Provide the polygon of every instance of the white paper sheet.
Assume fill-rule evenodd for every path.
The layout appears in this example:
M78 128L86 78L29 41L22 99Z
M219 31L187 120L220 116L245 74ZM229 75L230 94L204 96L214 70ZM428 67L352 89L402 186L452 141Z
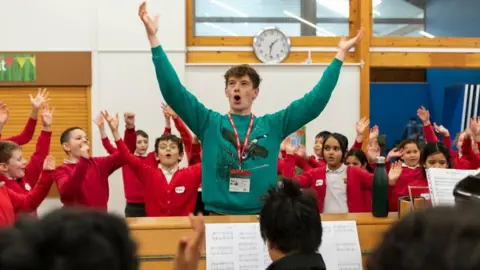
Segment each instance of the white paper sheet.
M453 194L453 190L456 184L461 180L465 178L470 175L474 175L479 171L475 170L466 170L446 169L442 169L435 168L427 170L427 178L430 191L431 199L433 206L444 205L454 205L455 203Z
M207 270L265 270L271 262L266 246L261 237L258 223L236 223L230 224L227 223L223 224L206 224L206 256ZM323 230L322 243L319 251L322 255L326 264L327 269L332 270L336 269L341 270L362 270L362 260L357 229L355 221L330 221L322 223Z

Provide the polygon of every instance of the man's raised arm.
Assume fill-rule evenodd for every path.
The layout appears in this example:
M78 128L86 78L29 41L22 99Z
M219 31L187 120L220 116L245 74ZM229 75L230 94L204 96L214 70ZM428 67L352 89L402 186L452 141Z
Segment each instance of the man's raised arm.
M213 112L200 103L195 96L185 89L168 59L156 35L158 29L157 25L158 21L158 16L153 18L149 16L146 7L145 1L139 8L139 16L144 24L152 50L152 55L158 83L162 94L166 102L185 122L192 131L199 136L203 136L203 131L207 124L210 116Z
M320 114L326 106L337 83L340 72L345 56L352 47L359 41L363 34L363 30L360 30L356 36L349 40L343 38L338 45L339 49L336 56L324 72L320 80L311 91L306 94L301 98L294 101L286 108L272 115L273 122L282 126L282 130L283 138L294 132L320 115Z

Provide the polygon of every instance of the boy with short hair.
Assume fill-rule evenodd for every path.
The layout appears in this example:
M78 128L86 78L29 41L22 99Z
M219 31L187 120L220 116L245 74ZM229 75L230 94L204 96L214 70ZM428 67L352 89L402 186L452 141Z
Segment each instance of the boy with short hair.
M183 147L182 140L176 136L171 134L165 134L156 140L155 145L155 163L142 161L131 154L123 141L122 141L118 131L118 114L115 116L111 116L104 110L103 115L110 127L120 153L140 181L143 183L145 192L145 207L147 216L185 216L194 211L197 195L197 191L201 183L201 164L196 165L180 169L178 168L179 162L183 157Z
M5 140L12 141L20 145L24 145L30 142L32 139L36 128L38 112L43 105L49 101L48 97L48 93L46 88L43 89L39 88L36 96L34 97L30 94L30 101L32 105L32 109L31 114L23 130L20 134L13 136L5 138L1 138L0 140ZM0 133L7 121L9 116L9 111L7 105L0 101Z
M90 157L89 152L90 146L88 138L84 130L78 127L72 127L64 131L61 136L60 141L63 148L68 157L64 160L64 164L58 167L55 174L55 181L57 185L62 203L66 206L74 206L78 205L106 210L109 197L109 190L108 177L116 170L125 164L119 153L103 157ZM136 137L134 126L134 114L130 113L125 113L125 141L132 141L134 146Z

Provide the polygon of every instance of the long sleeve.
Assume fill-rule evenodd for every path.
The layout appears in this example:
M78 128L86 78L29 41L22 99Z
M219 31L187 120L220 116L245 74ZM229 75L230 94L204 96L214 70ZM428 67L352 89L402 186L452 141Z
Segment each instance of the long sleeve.
M294 155L295 163L295 165L301 169L303 171L307 171L313 168L311 167L306 159L298 155Z
M139 179L142 183L146 184L145 182L148 177L144 177L149 174L151 173L147 170L144 168L149 167L143 161L133 155L129 150L123 141L121 139L115 142L117 147L117 148L122 158L135 174L138 180Z
M198 137L203 140L203 133L208 124L212 114L218 114L208 109L192 94L183 86L174 69L167 57L161 46L152 48L152 57L160 90L166 102Z
M42 171L45 158L48 156L50 148L51 141L51 137L52 133L48 131L44 131L42 130L37 140L35 152L32 155L25 169L25 173L24 180L27 183L33 188L36 184Z
M294 155L288 155L288 153L286 157L284 160L283 171L283 176L292 178L298 182L301 188L307 188L311 187L312 173L315 170L310 170L306 171L299 175L295 176L295 160L293 156Z
M192 135L183 121L178 117L177 117L175 118L174 119L174 123L176 128L180 134L182 140L185 148L186 157L188 162L191 158L192 154L192 149L193 137Z
M171 134L171 128L169 128L165 127L164 130L163 134Z
M108 138L109 137L106 137L101 139L103 147L104 147L108 154L113 154L117 152L117 149L113 146Z
M363 189L370 190L372 189L373 181L373 174L363 169L356 167L352 167L348 168L351 169L354 173L355 177L357 177Z
M363 142L359 142L356 140L355 139L353 146L352 145L351 149L357 149L361 150L363 145Z
M201 163L201 144L199 143L192 143L192 149L191 156L189 160L189 164L190 166L194 165L198 163Z
M18 135L17 135L3 139L1 140L6 140L15 142L19 145L24 145L28 143L32 140L35 130L37 122L37 120L30 118L29 118L22 132Z
M294 132L312 120L319 116L326 106L337 83L343 62L335 58L324 72L320 80L311 91L304 95L303 97L292 102L287 108L270 115L272 122L273 127L279 126L280 130L280 136L283 138Z
M86 173L90 164L90 160L82 157L76 164L72 174L65 168L60 167L56 169L55 178L56 184L60 194L62 198L69 199L74 198L76 194L80 189L82 182L86 175Z
M135 153L136 149L136 142L137 138L135 128L131 128L133 129L125 129L124 136L124 140L125 144L130 152L131 153Z
M476 169L480 167L480 157L473 151L472 144L472 140L468 138L464 140L461 148L463 156L467 159L470 164L468 169Z
M10 189L7 189L10 198L14 209L27 212L35 211L47 196L53 182L53 175L55 171L46 171L44 170L41 174L40 179L38 183L30 192L25 195L16 193Z
M429 124L425 126L424 125L423 130L427 143L432 142L437 142L439 141L435 133L432 125L430 124Z

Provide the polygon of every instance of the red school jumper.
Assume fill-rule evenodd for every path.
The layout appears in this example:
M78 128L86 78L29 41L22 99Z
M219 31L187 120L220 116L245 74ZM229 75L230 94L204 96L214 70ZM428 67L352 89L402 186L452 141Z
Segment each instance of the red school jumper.
M122 167L122 176L124 183L124 191L127 204L128 203L144 203L145 199L144 198L144 187L140 180L136 176L132 169L127 164ZM192 145L192 136L186 126L181 119L178 117L174 119L174 123L181 136L182 140L184 144L187 157L189 156L191 151ZM117 152L117 150L110 142L108 138L102 138L102 144L109 154L113 154ZM125 144L131 153L134 153L136 148L136 135L135 140L131 141L128 137L124 137L125 139ZM152 159L155 160L154 151L149 154L145 156L135 156L139 159L144 161L144 163L150 163ZM171 128L165 128L163 134L171 134Z
M25 174L23 178L19 179L10 179L5 182L6 186L10 189L17 193L22 194L26 194L30 192L32 188L36 185L41 173L43 169L43 165L45 158L48 157L52 133L49 131L44 131L42 130L37 141L36 147L35 151L31 157L25 169Z
M22 212L30 212L35 211L48 194L53 182L53 177L54 171L43 171L37 184L28 194L20 194L4 186L0 187L0 226L3 226L13 224L15 220L15 213ZM0 181L9 181L4 175L0 175Z
M130 153L122 140L116 141L116 143L119 151L130 167L134 172L139 180L143 182L145 189L145 210L148 217L156 216L160 217L165 216L185 216L193 212L196 202L198 189L201 183L201 163L186 168L178 169L174 174L169 184L162 171L157 164L146 164Z
M373 180L373 175L365 170L360 168L349 166L347 169L346 191L347 199L347 205L350 213L361 212L367 212L371 211L372 204L371 201L371 192ZM306 171L299 175L294 177L299 183L302 188L311 188L315 190L317 195L317 202L319 211L323 212L324 201L327 187L326 184L326 166L323 166ZM288 177L293 177L295 174L295 166L294 157L287 155L284 166L284 175Z
M57 167L56 172L54 177L60 194L61 202L66 206L82 206L104 210L107 210L107 205L109 197L109 188L108 177L116 170L125 165L120 153L116 153L105 157L82 158L76 163L70 163L66 160L63 165ZM125 129L125 140L136 141L136 134L134 129Z
M5 138L0 139L5 141L6 140L14 142L18 144L19 145L24 145L31 141L33 137L35 130L37 122L37 120L30 118L29 118L22 132L18 135L16 135L11 137ZM1 138L1 133L0 136Z

